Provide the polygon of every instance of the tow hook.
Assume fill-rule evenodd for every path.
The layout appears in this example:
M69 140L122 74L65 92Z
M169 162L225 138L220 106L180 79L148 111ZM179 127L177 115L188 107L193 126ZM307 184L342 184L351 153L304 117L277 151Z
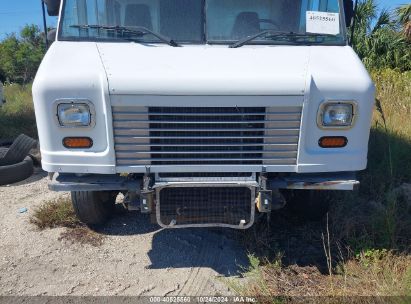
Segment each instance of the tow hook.
M267 177L265 172L260 174L259 181L260 188L258 196L256 200L257 209L262 213L269 213L274 210L278 210L282 208L286 205L286 201L284 197L280 192L279 189L267 189Z
M140 195L140 207L141 213L151 213L153 209L154 203L154 191L152 190L146 190L148 191L143 190Z
M259 212L264 213L268 213L272 211L281 209L286 206L286 201L284 197L277 188L273 190L260 190L257 199L256 204L259 211Z
M271 212L272 208L272 191L270 190L260 190L257 199L257 207L260 213L267 213Z
M259 184L260 188L258 196L256 200L256 204L259 211L259 212L264 213L270 213L272 209L272 191L268 189L267 188L267 177L266 172L262 172L259 177Z
M153 180L150 173L150 168L146 166L146 172L143 179L143 189L140 194L140 209L141 213L151 213L153 209L154 205L154 190L152 190L152 186Z

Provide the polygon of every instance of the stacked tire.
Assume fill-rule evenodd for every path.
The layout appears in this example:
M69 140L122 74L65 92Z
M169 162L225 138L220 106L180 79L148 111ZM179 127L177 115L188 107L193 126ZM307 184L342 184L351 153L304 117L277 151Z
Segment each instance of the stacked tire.
M33 173L33 162L31 157L27 156L23 161L15 164L0 166L0 185L5 185L14 183L29 178ZM0 158L2 158L8 150L4 148L0 148Z
M24 135L20 135L9 148L0 148L0 185L5 185L10 184L21 181L30 177L33 173L33 162L32 158L28 154L29 150L35 145L35 140L29 137Z

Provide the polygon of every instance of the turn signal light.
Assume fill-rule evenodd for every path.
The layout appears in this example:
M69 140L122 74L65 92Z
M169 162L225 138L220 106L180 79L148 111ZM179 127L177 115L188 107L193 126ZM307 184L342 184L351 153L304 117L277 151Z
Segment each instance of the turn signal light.
M346 137L338 136L332 136L330 137L322 137L319 141L319 146L323 148L341 148L345 147L348 143L348 139Z
M86 148L90 148L93 146L93 142L91 138L85 137L67 137L63 139L63 143L64 147L74 149Z

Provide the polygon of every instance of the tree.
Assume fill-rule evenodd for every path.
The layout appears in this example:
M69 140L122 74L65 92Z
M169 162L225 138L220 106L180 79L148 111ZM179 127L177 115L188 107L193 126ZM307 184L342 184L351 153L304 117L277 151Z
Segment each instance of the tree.
M36 25L27 25L21 30L19 38L14 34L7 36L0 44L0 77L11 82L16 82L25 84L33 80L39 65L44 55L44 36Z
M17 62L15 57L15 53L19 46L19 42L16 36L13 34L7 37L0 45L0 66L2 71L5 78L9 80L14 78L17 73Z

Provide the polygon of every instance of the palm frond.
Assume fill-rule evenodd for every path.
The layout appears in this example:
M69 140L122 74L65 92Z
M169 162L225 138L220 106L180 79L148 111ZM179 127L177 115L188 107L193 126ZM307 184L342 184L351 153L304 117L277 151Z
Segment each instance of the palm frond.
M356 44L352 45L367 67L372 69L379 68L392 68L402 70L411 70L411 22L409 14L411 10L409 5L401 7L402 16L398 16L398 9L390 12L386 9L380 10L376 3L376 0L359 0L356 18L357 27L355 28L353 40ZM408 20L405 24L401 24L398 20ZM408 40L406 34L409 38Z
M396 9L396 13L398 17L398 21L405 26L406 25L411 21L411 4L406 4L401 6Z
M371 34L373 34L380 29L385 26L390 25L393 23L391 19L391 16L389 11L385 9L383 9L379 15L377 21L374 26L371 32Z

